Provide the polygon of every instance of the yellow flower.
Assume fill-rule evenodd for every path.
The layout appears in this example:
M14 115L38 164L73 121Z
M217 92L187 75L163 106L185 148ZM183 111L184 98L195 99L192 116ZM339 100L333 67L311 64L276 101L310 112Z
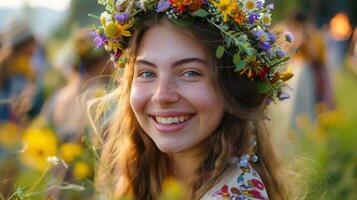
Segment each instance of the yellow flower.
M160 197L160 199L165 200L176 200L183 199L185 193L184 188L178 181L171 177L169 177L164 179L162 187L162 193Z
M131 36L131 32L127 30L129 29L133 26L132 25L131 23L120 24L114 23L109 23L105 28L105 35L110 38L119 38L123 36L129 37Z
M287 81L293 77L294 75L291 68L291 65L289 65L287 70L283 72L282 71L280 76L283 81Z
M92 174L92 172L90 166L86 163L82 161L79 162L75 165L73 170L73 174L76 179L83 179L91 176Z
M18 127L15 123L11 122L8 122L0 124L0 146L1 146L7 149L14 149L18 146L20 145L20 135L22 131L20 127Z
M25 146L24 152L20 154L20 160L25 164L36 169L41 171L46 169L46 167L50 166L47 160L48 156L55 156L57 153L57 139L54 133L50 129L42 128L43 129L37 128L30 128L25 131L23 138L23 142Z
M60 154L63 159L66 163L70 163L74 160L79 156L82 154L83 150L81 146L82 145L71 143L66 143L62 145L61 144L60 150Z
M211 0L212 3L220 10L224 17L224 19L225 23L228 19L228 15L230 15L231 14L233 9L234 9L235 5L231 0L220 0L220 1L218 4L215 0Z

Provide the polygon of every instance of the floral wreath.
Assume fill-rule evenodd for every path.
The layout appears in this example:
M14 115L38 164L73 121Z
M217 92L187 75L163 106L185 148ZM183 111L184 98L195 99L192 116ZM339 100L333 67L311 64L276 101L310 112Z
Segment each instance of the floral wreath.
M181 27L186 27L191 25L195 19L200 19L205 21L220 31L224 40L216 49L216 58L221 59L225 53L232 57L232 64L236 73L257 82L259 93L268 94L274 101L277 97L280 101L289 98L287 94L282 92L282 88L286 85L286 81L290 79L293 75L289 67L285 70L280 69L287 64L289 58L280 44L283 42L277 38L284 38L288 42L293 42L293 37L290 32L272 31L267 28L271 25L271 16L270 12L274 9L274 4L264 5L266 0L98 0L98 4L106 6L106 10L98 18L100 21L100 25L94 27L95 31L92 33L94 37L94 41L97 48L104 46L106 50L110 53L112 59L117 66L124 67L127 61L126 51L129 41L139 22L149 13L165 13L171 22Z

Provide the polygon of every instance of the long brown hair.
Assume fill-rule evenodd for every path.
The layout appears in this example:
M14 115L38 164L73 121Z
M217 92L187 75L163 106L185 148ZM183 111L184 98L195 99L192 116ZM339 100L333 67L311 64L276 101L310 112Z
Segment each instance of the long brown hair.
M218 61L214 56L215 49L223 40L220 32L200 21L196 21L190 28L195 38L200 41L210 59L212 78L224 96L226 108L224 116L217 130L204 141L205 150L202 154L199 167L196 172L197 176L193 184L191 199L199 199L215 185L226 171L234 167L227 158L237 157L250 150L250 141L252 137L256 137L258 145L257 152L260 161L252 166L257 170L266 186L270 199L289 199L287 187L283 178L281 164L275 153L268 131L264 124L266 104L265 106L266 96L258 92L255 82L235 73L228 63L232 58L228 55ZM103 194L110 198L128 194L137 199L141 200L145 199L152 200L158 199L160 194L163 180L171 174L170 158L160 151L142 129L138 123L130 106L129 101L130 90L133 77L133 63L140 43L146 31L158 24L169 21L164 17L154 16L145 18L139 29L136 30L129 44L129 58L128 63L120 77L118 86L109 96L104 98L99 107L103 109L103 105L115 103L115 109L110 116L110 120L105 130L99 168L96 181L97 189Z

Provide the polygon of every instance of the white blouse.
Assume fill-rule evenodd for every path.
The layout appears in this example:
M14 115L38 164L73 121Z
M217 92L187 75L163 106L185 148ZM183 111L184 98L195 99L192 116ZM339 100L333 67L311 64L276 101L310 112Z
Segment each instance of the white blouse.
M202 197L201 200L262 200L267 200L269 199L266 191L265 186L256 170L255 171L249 163L247 167L239 167L238 163L236 168L226 173L219 183L214 186L213 188Z

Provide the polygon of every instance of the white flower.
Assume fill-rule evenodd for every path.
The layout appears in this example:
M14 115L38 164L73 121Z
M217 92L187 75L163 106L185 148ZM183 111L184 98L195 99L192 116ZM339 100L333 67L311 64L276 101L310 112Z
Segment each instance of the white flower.
M243 0L243 9L248 12L252 12L252 11L256 10L257 4L257 0Z
M261 22L266 26L270 26L271 24L271 20L272 22L271 18L271 14L267 13L266 13L262 15L261 18Z
M101 14L100 19L101 23L105 26L107 24L111 23L112 21L112 15L110 14L106 11L102 13Z
M47 161L53 165L56 166L58 164L59 160L56 156L49 156L48 158L47 156Z

